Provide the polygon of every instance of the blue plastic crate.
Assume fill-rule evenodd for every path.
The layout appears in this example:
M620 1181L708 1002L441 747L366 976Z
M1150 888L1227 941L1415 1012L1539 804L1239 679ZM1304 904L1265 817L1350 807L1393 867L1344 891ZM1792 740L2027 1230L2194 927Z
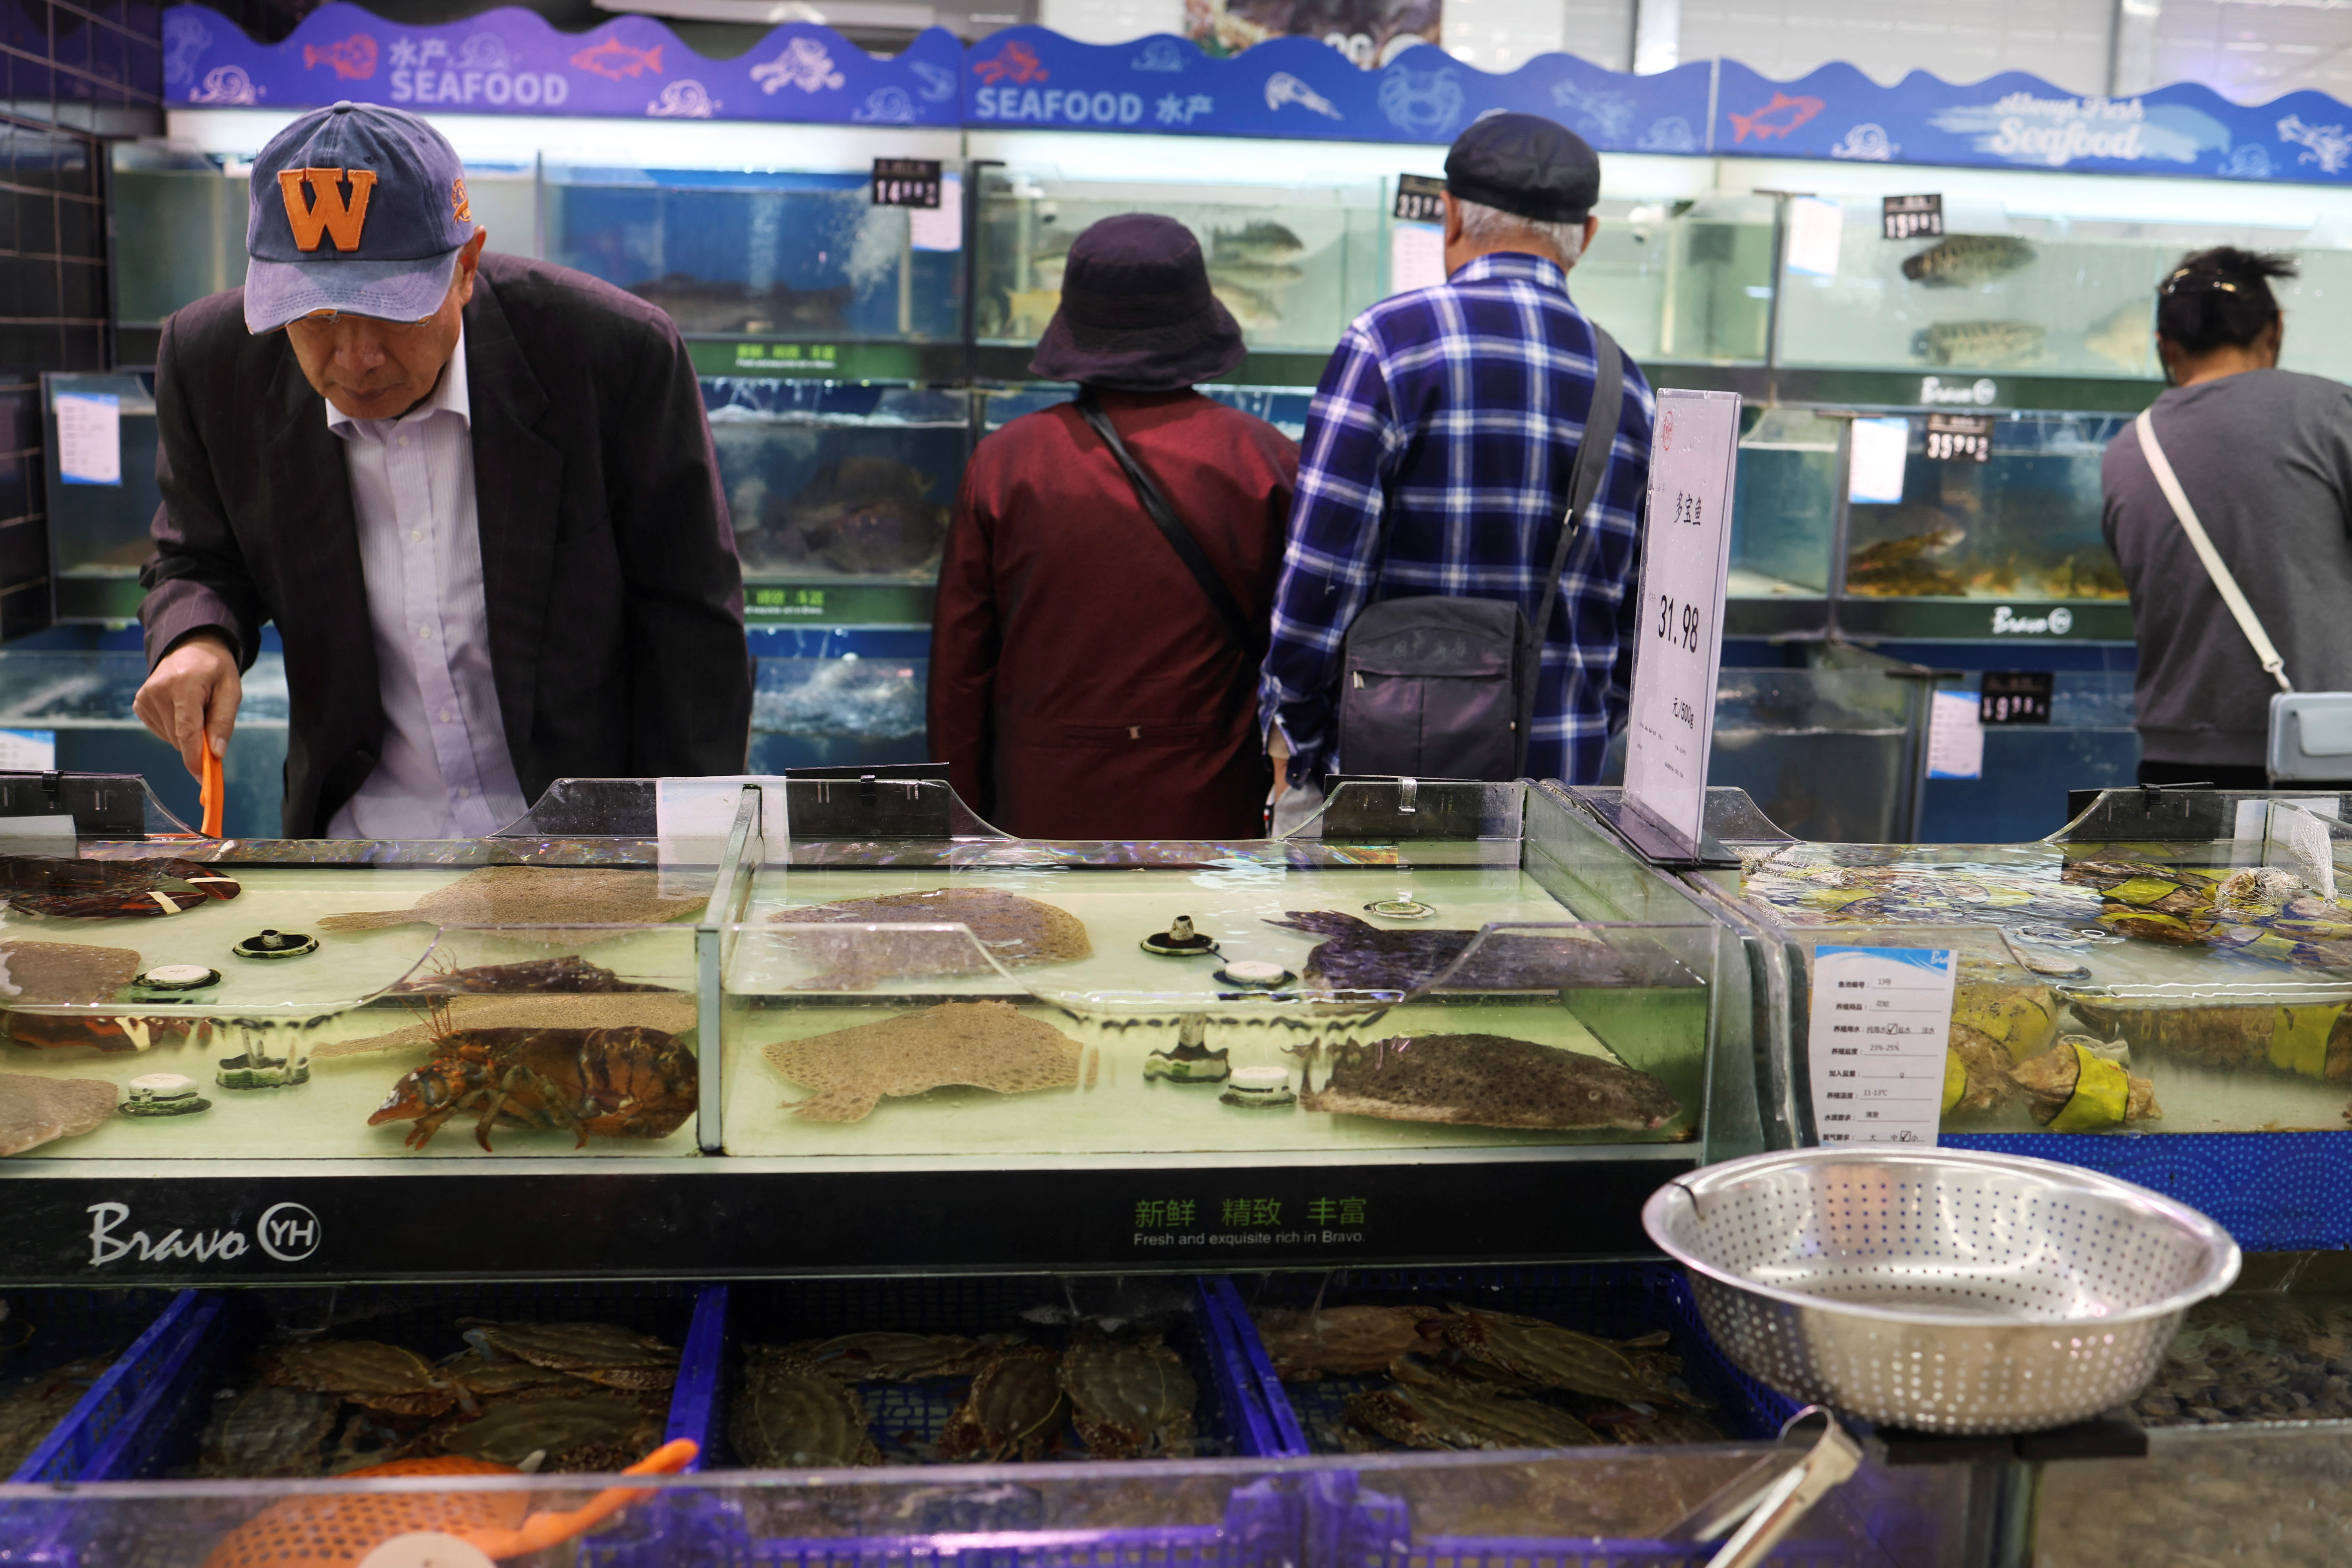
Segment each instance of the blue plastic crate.
M29 1329L32 1337L0 1360L0 1395L67 1364L94 1355L112 1353L115 1360L47 1436L4 1480L19 1483L78 1479L92 1440L120 1425L126 1411L137 1404L157 1358L151 1352L184 1333L199 1299L195 1291L54 1289L22 1290L11 1296L12 1318L0 1328L0 1340L13 1341L20 1331Z
M463 1348L457 1319L469 1317L614 1321L684 1346L698 1315L697 1289L684 1284L513 1283L188 1292L179 1332L148 1337L137 1357L124 1357L123 1397L98 1409L88 1400L51 1440L74 1458L69 1471L47 1479L89 1481L149 1480L190 1470L217 1391L248 1382L244 1361L287 1329L299 1328L400 1343L434 1357ZM134 1510L121 1516L98 1510L73 1513L37 1545L26 1544L14 1560L71 1568L197 1568L218 1537L252 1511L250 1506L226 1510L217 1533L195 1528L156 1538L142 1531ZM678 1436L682 1419L675 1394L668 1433Z
M1612 1339L1633 1338L1662 1328L1673 1331L1675 1351L1685 1357L1685 1377L1717 1405L1711 1416L1729 1438L1771 1439L1799 1406L1730 1364L1706 1332L1685 1274L1663 1262L1570 1267L1402 1270L1266 1277L1251 1282L1225 1281L1210 1292L1219 1316L1228 1321L1259 1381L1260 1396L1292 1454L1339 1453L1347 1396L1386 1384L1381 1376L1333 1376L1308 1383L1282 1384L1276 1376L1249 1314L1253 1291L1255 1305L1303 1308L1318 1300L1327 1307L1355 1304L1462 1304L1548 1319L1567 1328Z
M1121 1531L1055 1528L1045 1497L1034 1488L995 1483L972 1487L952 1484L911 1499L906 1534L814 1534L782 1527L763 1495L670 1495L591 1542L583 1561L601 1568L646 1568L687 1562L745 1568L805 1568L883 1563L936 1568L1269 1568L1296 1563L1299 1507L1296 1490L1264 1482L1234 1489L1219 1521ZM708 1436L709 1468L735 1464L724 1436L727 1405L748 1344L787 1342L863 1330L975 1334L1021 1330L1044 1338L1055 1331L1023 1313L1105 1287L1098 1281L1055 1283L1035 1278L901 1277L716 1286L707 1294L688 1346L673 1409L673 1436ZM1225 1317L1208 1307L1204 1282L1156 1279L1144 1289L1183 1293L1159 1305L1184 1308L1166 1342L1184 1358L1201 1393L1194 1430L1203 1447L1248 1458L1285 1451ZM919 1460L965 1394L964 1378L860 1384L877 1446L894 1464Z

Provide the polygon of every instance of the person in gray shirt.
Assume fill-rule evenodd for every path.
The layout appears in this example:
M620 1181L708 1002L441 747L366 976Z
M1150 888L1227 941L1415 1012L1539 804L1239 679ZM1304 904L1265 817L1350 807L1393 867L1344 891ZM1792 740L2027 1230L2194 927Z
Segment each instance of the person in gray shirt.
M2280 653L2297 689L2352 690L2352 386L2277 368L2284 322L2269 280L2296 275L2292 258L2224 247L2189 254L2158 289L2156 342L2171 384L2152 405L2154 429L2189 500ZM2162 493L2131 425L2107 445L2103 461L2104 531L2128 586L2139 653L2135 689L2142 784L2206 783L2221 788L2264 788L2269 698L2278 688L2262 668Z

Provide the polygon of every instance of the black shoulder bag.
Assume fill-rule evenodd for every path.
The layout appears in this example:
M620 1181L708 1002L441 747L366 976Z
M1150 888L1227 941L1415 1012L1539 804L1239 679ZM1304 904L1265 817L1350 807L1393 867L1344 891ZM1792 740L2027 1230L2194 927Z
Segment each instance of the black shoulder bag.
M1091 387L1082 386L1074 403L1077 410L1104 442L1126 475L1142 508L1202 590L1224 631L1246 660L1254 645L1248 619L1225 581L1218 574L1199 544L1175 513L1165 495L1127 448L1100 405Z
M1543 646L1568 555L1601 482L1622 409L1623 374L1620 349L1598 326L1593 327L1597 380L1570 475L1570 501L1563 517L1538 617L1531 627L1517 601L1439 595L1395 598L1369 605L1357 616L1345 635L1337 721L1339 761L1349 774L1507 781L1525 775Z

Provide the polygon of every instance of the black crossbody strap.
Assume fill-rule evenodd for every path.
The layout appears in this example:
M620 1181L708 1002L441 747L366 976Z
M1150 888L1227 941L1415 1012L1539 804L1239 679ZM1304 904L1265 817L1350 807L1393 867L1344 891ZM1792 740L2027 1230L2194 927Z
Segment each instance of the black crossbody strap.
M1563 519L1538 617L1530 631L1539 669L1540 654L1570 551L1603 479L1622 412L1623 379L1621 352L1609 334L1594 323L1595 386L1570 475L1570 500Z
M1075 401L1077 410L1105 443L1127 476L1141 506L1203 591L1230 639L1246 657L1253 646L1248 620L1224 580L1218 574L1195 539L1175 513L1167 498L1124 445L1090 388L1082 385Z

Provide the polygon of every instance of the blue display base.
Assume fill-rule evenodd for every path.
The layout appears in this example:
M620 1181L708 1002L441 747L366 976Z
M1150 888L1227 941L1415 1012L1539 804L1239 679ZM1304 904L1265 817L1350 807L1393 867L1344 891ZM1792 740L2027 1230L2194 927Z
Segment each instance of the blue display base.
M2352 1248L2352 1205L2340 1200L2352 1187L2352 1131L2276 1133L2108 1134L1971 1134L1942 1137L1941 1146L2059 1161L2128 1181L2193 1206L2223 1225L2246 1252Z

